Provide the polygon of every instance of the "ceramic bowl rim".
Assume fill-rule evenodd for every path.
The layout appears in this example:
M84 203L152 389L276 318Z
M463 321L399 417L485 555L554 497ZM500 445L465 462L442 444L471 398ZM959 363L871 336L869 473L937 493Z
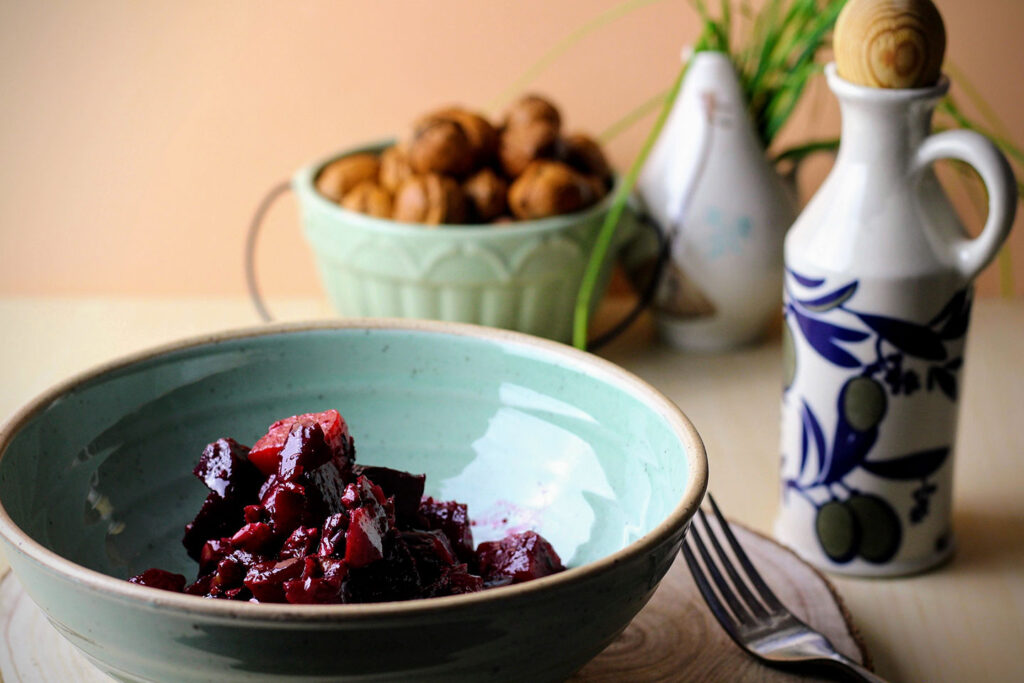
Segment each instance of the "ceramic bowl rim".
M165 608L206 618L268 622L320 622L376 620L392 617L408 617L509 601L517 597L540 596L564 584L573 584L607 572L623 562L647 555L684 527L696 512L707 488L708 466L704 445L692 423L671 399L632 373L607 360L560 343L513 331L470 324L412 319L372 318L353 318L341 320L296 322L238 328L180 340L123 356L66 379L30 401L0 426L0 461L4 457L15 435L47 406L75 388L113 372L171 353L237 340L331 330L380 330L464 337L540 352L539 362L559 361L616 387L637 398L665 421L684 446L688 471L687 485L670 513L649 532L615 552L594 562L529 582L468 594L393 602L329 605L254 604L204 598L137 585L80 565L48 549L15 524L0 500L0 535L17 550L47 570L107 596L150 608Z
M538 219L515 221L508 224L452 224L430 225L397 221L391 219L379 218L344 208L321 195L315 188L314 180L324 167L336 160L357 154L379 152L394 143L395 139L385 139L348 148L318 159L297 170L291 178L291 186L302 204L307 204L345 221L347 226L357 226L363 230L398 236L414 236L422 239L439 238L485 238L499 239L514 236L520 237L538 233L557 232L608 213L621 187L621 176L615 173L613 186L600 201L580 211Z

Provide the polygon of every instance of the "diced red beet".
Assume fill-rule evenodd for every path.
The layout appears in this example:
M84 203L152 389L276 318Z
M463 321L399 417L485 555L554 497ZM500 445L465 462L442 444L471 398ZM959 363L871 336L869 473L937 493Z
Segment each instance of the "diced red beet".
M259 602L285 602L285 595L284 582L301 576L304 568L304 560L297 558L291 558L283 560L259 562L250 567L244 580L244 584Z
M267 511L262 505L248 505L243 508L243 518L246 523L265 522L268 520Z
M210 492L205 500L195 518L192 522L186 525L183 540L183 544L191 558L198 560L203 546L209 540L232 535L244 522L243 508L233 500L223 498L215 492Z
M205 597L260 602L321 603L389 601L473 592L486 587L527 580L563 569L556 553L543 538L530 532L480 546L479 555L473 552L472 533L465 504L422 498L425 477L387 468L355 466L353 444L346 425L335 410L296 416L275 423L245 458L245 447L225 438L207 446L194 472L211 490L192 523L188 524L183 542L190 555L199 562L199 577L186 587L184 577L154 569L134 577L131 581ZM471 573L480 564L484 577Z
M283 481L295 481L303 474L313 470L332 459L332 453L325 439L324 433L318 424L306 425L298 423L293 426L280 450L279 462L277 473L279 479Z
M466 564L461 564L445 569L435 586L432 595L438 596L449 595L456 595L481 591L484 587L483 579L477 575L470 573Z
M420 524L426 530L439 530L445 533L458 557L465 562L472 562L475 558L472 531L466 505L453 501L437 501L430 497L426 497L420 504L418 513Z
M232 546L229 538L224 538L220 539L212 539L204 544L199 557L200 574L204 574L214 570L217 564L229 553L234 549Z
M346 576L349 568L343 559L319 557L318 560L323 577L328 579L342 581Z
M303 558L316 552L318 546L320 534L319 530L315 527L299 527L293 531L291 535L285 540L278 554L278 559L286 559L292 557Z
M342 591L342 581L334 579L312 577L305 579L293 579L284 583L286 601L293 604L334 604L343 602Z
M222 438L206 446L193 472L209 489L225 499L238 500L249 500L253 498L263 479L260 472L246 458L248 448L229 438Z
M312 509L317 510L321 516L329 515L342 511L341 499L346 485L346 480L342 471L335 460L330 460L315 469L304 474L300 480L308 492Z
M285 537L289 535L310 517L309 506L304 487L294 482L283 482L274 486L262 497L261 502L267 513L268 520L275 534L279 537Z
M310 426L314 424L319 425L324 433L325 439L335 457L343 462L338 463L343 466L354 459L347 424L336 410L330 410L319 413L310 413L294 416L277 421L269 427L267 433L254 444L248 455L248 459L267 477L278 470L279 454L294 424Z
M187 585L184 589L184 593L203 597L211 597L210 592L212 581L215 575L212 571L211 573L202 574L191 584Z
M543 537L532 531L509 535L499 541L483 543L477 549L477 566L486 586L501 585L507 583L520 583L559 572L565 570L558 555L551 545Z
M308 497L309 508L321 516L337 512L342 509L340 500L345 488L345 477L336 459L332 458L321 429L318 424L309 425L295 424L281 450L280 464L276 476L278 482L296 482L302 484Z
M239 601L250 601L253 596L250 590L244 586L240 586L234 588L228 589L223 592L221 596L225 599Z
M375 503L382 505L386 502L387 498L382 489L366 476L359 476L354 483L348 485L344 490L341 500L342 505L347 509L351 510L368 504Z
M152 568L146 570L139 574L127 580L132 583L174 592L183 592L186 581L184 575L169 572L158 568Z
M350 567L357 568L363 567L384 558L384 536L388 528L385 515L382 507L378 505L375 509L368 506L357 508L351 512L351 520L345 535L345 561Z
M332 515L325 520L320 537L320 542L317 553L321 558L339 555L344 556L345 548L345 535L349 525L349 514L343 511Z
M343 590L347 569L343 561L329 559L325 560L314 556L305 558L304 569L300 578L284 582L285 598L287 602L295 604L327 604L344 602Z
M261 522L246 524L235 533L230 539L231 544L236 548L252 553L262 553L267 551L273 539L274 535L273 531L269 525Z
M423 493L425 484L425 475L421 474L417 475L385 467L355 465L353 471L355 476L365 476L381 488L385 496L394 498L395 514L400 525L407 526L414 526L417 513Z
M382 560L361 568L350 567L344 586L344 597L346 602L360 603L405 600L423 596L423 586L419 579L415 562L405 543L401 541L396 532L392 531L384 540L385 555Z
M263 499L271 489L281 483L276 473L276 472L267 477L261 486L258 492L259 501Z
M447 569L459 563L447 537L440 530L426 531L412 530L400 532L400 536L412 555L421 581L424 585L434 585Z
M212 574L207 594L216 597L220 596L230 589L241 587L249 568L259 560L250 553L240 550L235 550L223 558L217 565Z
M366 477L361 475L356 482L347 486L341 499L342 504L350 510L348 527L345 536L345 559L350 568L359 568L382 559L385 553L384 538L393 523L383 491Z

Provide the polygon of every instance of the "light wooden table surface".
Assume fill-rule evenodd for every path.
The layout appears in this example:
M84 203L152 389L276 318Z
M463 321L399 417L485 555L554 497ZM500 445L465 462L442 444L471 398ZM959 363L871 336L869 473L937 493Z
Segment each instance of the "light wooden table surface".
M979 300L976 304L968 345L955 469L954 527L959 547L952 563L922 576L887 580L868 580L833 577L874 659L879 673L892 681L1024 681L1024 301ZM710 459L711 489L728 514L762 532L769 532L776 507L780 378L780 349L777 339L747 350L719 355L684 355L659 345L652 338L649 323L644 321L602 353L661 389L687 413L705 440ZM21 299L0 299L0 420L5 418L36 394L72 374L131 351L193 335L259 323L245 300ZM330 317L330 313L316 300L275 300L270 306L285 320Z

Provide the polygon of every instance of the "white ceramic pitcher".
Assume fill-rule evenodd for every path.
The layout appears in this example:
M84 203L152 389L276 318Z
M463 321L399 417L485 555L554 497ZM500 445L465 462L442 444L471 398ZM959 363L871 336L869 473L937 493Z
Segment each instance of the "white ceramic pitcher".
M753 127L737 76L729 57L716 51L693 54L682 86L639 179L637 188L647 213L672 240L670 257L653 305L658 332L669 344L685 350L716 351L743 345L759 338L778 317L783 270L782 247L785 233L797 215L796 199L767 160Z
M785 246L784 326L785 386L782 407L782 492L775 534L811 562L830 571L859 575L895 575L920 571L941 562L952 551L951 506L953 458L964 345L969 320L973 279L994 257L1010 231L1016 208L1016 184L1008 163L991 142L977 133L960 130L929 135L933 108L949 87L946 78L931 88L886 90L859 86L840 78L831 64L825 74L842 110L842 141L833 170L787 235ZM934 174L931 164L946 157L966 161L978 171L989 194L989 214L979 237L969 239Z

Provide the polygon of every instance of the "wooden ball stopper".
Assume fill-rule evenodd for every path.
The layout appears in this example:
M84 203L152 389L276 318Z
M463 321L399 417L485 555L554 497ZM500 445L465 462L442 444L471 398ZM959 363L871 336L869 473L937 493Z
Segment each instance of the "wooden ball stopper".
M836 66L838 75L847 80L865 86L883 88L915 88L933 86L940 78L946 40L944 25L940 14L931 0L849 0L838 16L833 39Z

